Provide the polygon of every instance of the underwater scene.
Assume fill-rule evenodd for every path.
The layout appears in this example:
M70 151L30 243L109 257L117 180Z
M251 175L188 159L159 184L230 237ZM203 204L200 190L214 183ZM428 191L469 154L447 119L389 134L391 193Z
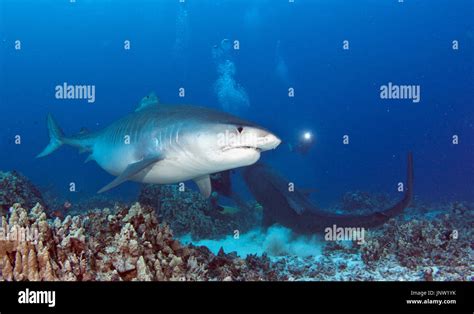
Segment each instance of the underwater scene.
M0 0L0 217L0 281L474 281L474 2L470 0L365 0L355 1L333 0L59 0Z

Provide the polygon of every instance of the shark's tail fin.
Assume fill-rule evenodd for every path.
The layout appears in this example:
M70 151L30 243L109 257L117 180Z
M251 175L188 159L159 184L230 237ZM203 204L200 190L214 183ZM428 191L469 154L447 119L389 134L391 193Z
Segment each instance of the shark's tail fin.
M51 114L48 114L47 120L47 124L49 133L50 141L48 145L44 149L41 153L36 156L38 158L46 156L50 154L60 147L63 143L64 134L54 119Z

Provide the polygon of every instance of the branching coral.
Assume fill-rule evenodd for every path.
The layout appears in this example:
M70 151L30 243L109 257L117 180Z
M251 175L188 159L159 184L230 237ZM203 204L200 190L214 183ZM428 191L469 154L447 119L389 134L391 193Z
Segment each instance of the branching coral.
M216 256L205 247L183 246L175 239L168 225L160 225L153 209L149 207L143 207L136 203L128 209L119 207L112 209L96 210L80 216L67 216L62 222L58 217L53 221L47 219L42 206L38 204L28 212L16 203L8 220L2 216L3 230L7 230L7 236L0 239L0 279L7 280L107 280L137 280L141 281L162 280L261 280L274 278L274 274L269 270L269 265L264 263L264 258L260 265L256 256L251 264L232 254L226 254L222 251ZM29 230L31 236L23 239L12 236L18 230L22 231ZM265 264L265 268L258 267Z

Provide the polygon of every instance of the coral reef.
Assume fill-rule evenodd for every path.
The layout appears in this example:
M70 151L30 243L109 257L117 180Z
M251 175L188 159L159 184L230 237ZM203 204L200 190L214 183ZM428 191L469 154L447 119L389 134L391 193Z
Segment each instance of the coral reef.
M116 206L130 206L130 202L115 199L103 194L98 194L94 193L89 195L84 193L78 192L72 194L71 197L67 198L62 194L55 191L54 187L45 187L41 189L48 217L58 217L62 219L68 215L79 215L94 209L103 208L112 208Z
M429 220L421 218L404 221L400 219L392 219L380 229L368 233L366 241L361 247L362 260L367 264L374 267L380 261L390 257L395 258L402 266L412 269L425 268L426 278L431 280L435 276L441 276L441 270L435 274L433 270L448 269L451 274L446 277L450 280L468 280L465 275L470 273L472 278L474 271L472 260L474 246L472 240L474 236L474 210L466 204L455 202L448 210Z
M258 225L261 213L261 211L251 206L248 208L242 208L235 212L230 213L220 212L211 206L208 200L202 198L200 194L189 189L180 192L177 185L157 185L149 184L143 186L139 196L139 203L156 208L160 221L168 223L176 236L182 236L188 234L194 239L214 239L233 234L234 230L239 230L240 233L245 232Z
M225 254L222 249L216 256L204 247L184 246L174 238L168 224L160 225L153 209L136 203L129 208L117 207L113 209L95 210L83 215L68 216L64 219L48 220L43 207L38 203L29 212L16 203L9 218L2 217L2 236L0 240L0 280L47 280L82 281L95 280L109 281L132 280L144 281L155 280L274 280L278 279L266 256L261 257L251 256L241 260L234 254ZM18 234L27 234L23 238Z
M273 265L282 280L339 280L348 281L359 280L382 281L386 280L395 281L474 281L474 266L471 259L474 254L474 245L472 241L474 237L474 208L472 204L455 202L448 205L443 205L444 210L433 217L431 213L414 216L412 212L408 213L404 216L392 219L382 226L368 231L365 238L365 242L360 245L355 242L330 242L326 244L322 255L305 257L293 256L280 257L273 260ZM420 210L414 210L417 214Z
M0 171L0 215L7 213L13 204L18 203L24 204L26 207L31 208L37 203L45 204L39 190L23 175L16 171L12 171L4 172Z
M195 191L179 192L177 186L145 185L140 195L140 203L129 205L104 198L94 198L73 204L76 208L63 212L65 217L52 217L41 204L43 200L37 189L22 176L14 172L0 173L1 205L9 208L1 214L0 237L0 280L14 281L57 281L126 281L275 280L389 280L402 281L415 280L438 281L455 280L474 281L474 266L471 261L474 254L474 204L455 202L435 205L417 201L402 215L389 221L382 226L367 230L364 243L348 242L326 242L319 250L306 254L319 243L317 239L308 240L300 239L288 229L288 234L271 233L264 243L265 251L274 256L250 255L241 259L235 252L225 253L223 249L216 251L237 228L242 234L260 224L259 211L253 207L236 210L217 211ZM354 212L376 210L387 203L387 198L360 194L347 196L343 210ZM183 245L174 235L208 239L219 238L213 254L207 246ZM250 241L259 235L248 232ZM291 245L297 246L294 250L281 249ZM100 203L106 207L99 210ZM10 203L18 200L24 203Z

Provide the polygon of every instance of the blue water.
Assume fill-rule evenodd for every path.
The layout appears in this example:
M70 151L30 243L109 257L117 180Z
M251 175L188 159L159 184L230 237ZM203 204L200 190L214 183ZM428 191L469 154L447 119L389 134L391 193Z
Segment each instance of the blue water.
M189 103L224 109L263 125L280 136L285 141L276 151L264 153L262 158L300 186L317 188L316 202L327 205L337 201L344 192L357 189L396 195L396 183L405 180L406 153L413 150L415 161L415 194L425 200L474 200L474 105L473 101L474 83L474 4L472 0L440 1L387 0L335 1L297 0L293 3L275 0L187 0L184 5L177 0L137 1L26 1L0 0L0 132L1 170L18 169L38 185L51 187L66 195L69 182L75 182L78 190L84 194L93 193L113 178L94 163L82 164L86 156L67 146L41 160L34 158L48 142L46 115L51 112L67 134L74 134L84 127L95 131L134 110L140 98L155 90L163 103ZM380 99L379 87L389 82L421 86L421 101ZM96 101L55 99L55 85L68 84L91 84L96 86ZM286 144L296 142L303 131L311 131L316 137L316 143L307 155L291 153ZM111 191L111 195L135 197L139 184L127 183ZM239 50L221 48L223 39L240 41ZM343 146L342 137L349 134L351 144ZM22 145L14 145L14 135L21 135ZM296 97L288 98L288 87L294 87ZM179 87L185 87L186 96L180 99L178 92ZM342 50L343 40L349 40L350 50ZM453 134L459 135L459 145L452 145ZM459 41L459 50L452 50L453 39ZM230 67L218 70L225 60L231 62ZM131 50L124 50L124 40L130 40ZM21 40L21 50L15 50L15 40ZM216 57L215 44L222 54Z

